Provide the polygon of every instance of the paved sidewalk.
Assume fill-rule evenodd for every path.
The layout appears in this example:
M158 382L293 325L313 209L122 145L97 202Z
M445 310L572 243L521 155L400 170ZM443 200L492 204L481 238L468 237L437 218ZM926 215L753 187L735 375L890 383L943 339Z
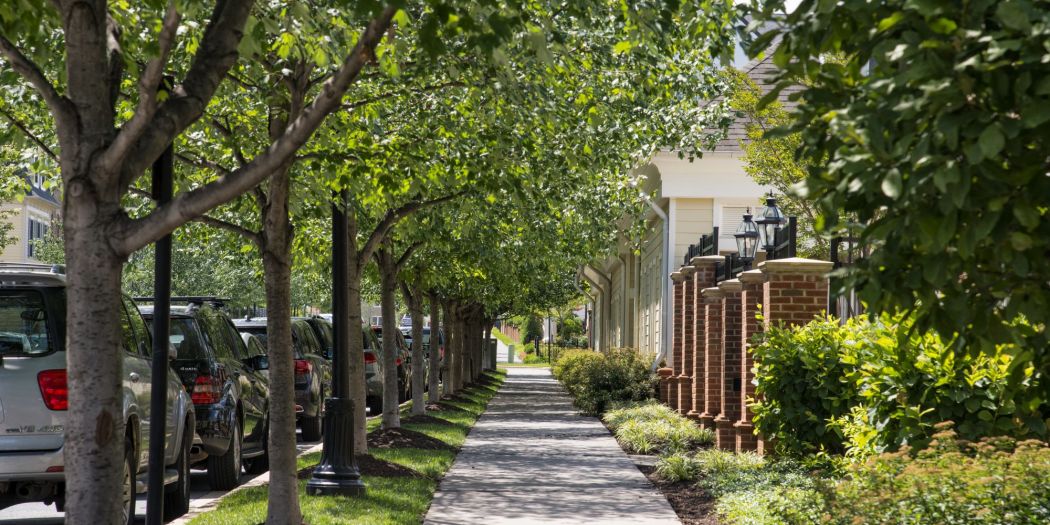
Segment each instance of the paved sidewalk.
M572 524L676 524L680 522L665 498L648 482L597 419L578 415L568 396L546 368L510 368L505 384L471 432L455 463L442 482L424 521L425 525Z

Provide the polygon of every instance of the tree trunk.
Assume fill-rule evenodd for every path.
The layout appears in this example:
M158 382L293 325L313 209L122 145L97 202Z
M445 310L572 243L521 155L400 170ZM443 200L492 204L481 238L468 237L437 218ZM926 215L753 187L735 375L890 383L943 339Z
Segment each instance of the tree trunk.
M269 365L269 418L267 424L270 477L266 523L270 525L299 524L302 520L298 499L297 461L293 343L291 327L291 245L293 232L289 216L289 165L271 178L267 205L263 211L263 240L262 253L266 293L267 315L267 341Z
M399 384L397 360L398 356L397 337L395 332L399 331L396 314L397 265L388 242L385 242L377 252L381 282L381 307L383 338L382 360L384 369L384 379L382 425L383 429L400 427L399 410Z
M439 403L441 395L439 384L441 365L440 353L442 346L440 342L440 307L436 294L430 295L431 328L428 383L429 403Z
M426 404L424 396L426 378L423 345L423 326L424 322L423 301L423 293L419 290L412 291L406 284L403 294L408 305L412 323L411 331L412 335L412 375L411 379L412 401L411 415L424 415L426 411ZM436 340L436 336L432 330L432 340Z
M457 331L458 327L456 321L453 304L451 301L443 301L443 306L447 339L446 344L446 361L443 394L449 396L455 394L455 377L458 371L456 345L457 347L459 335Z
M454 375L454 391L458 392L462 391L467 380L468 363L469 333L466 329L466 322L461 308L454 308L455 323L456 325L456 360L455 364L456 371Z
M349 378L344 378L350 386L351 399L353 400L353 427L354 431L353 448L355 455L367 454L366 407L366 388L364 368L364 338L362 322L361 297L361 268L356 257L352 257L347 265L348 271L348 299L349 303L348 314L348 360ZM350 240L354 239L356 235L351 221Z
M66 413L64 453L66 508L66 523L73 525L120 524L122 471L126 435L121 400L123 372L122 368L120 327L122 258L113 253L108 238L107 217L116 217L119 209L116 203L103 203L87 174L67 179L67 191L64 208L66 261L68 274L66 293L67 299L66 353L69 393L69 407ZM136 450L135 465L144 451Z

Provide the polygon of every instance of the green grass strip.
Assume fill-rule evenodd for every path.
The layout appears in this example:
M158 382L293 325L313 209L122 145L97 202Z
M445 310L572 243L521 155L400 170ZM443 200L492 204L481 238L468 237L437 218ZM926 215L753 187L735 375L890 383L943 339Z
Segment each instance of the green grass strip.
M456 455L454 451L408 448L370 449L370 454L379 459L401 465L419 473L421 477L390 477L362 476L368 491L364 497L312 496L306 494L305 480L300 481L299 499L305 522L314 525L397 525L421 522L438 487L438 482L453 464ZM463 445L469 431L498 390L506 375L503 370L485 374L493 384L477 385L460 392L454 400L442 402L444 410L427 412L429 416L444 420L451 424L429 423L405 423L403 428L425 434L458 449ZM215 510L195 517L190 525L256 525L265 521L268 487L264 485L241 490L223 499ZM318 464L321 453L311 453L298 458L299 470ZM368 420L367 427L370 432L379 427L379 418ZM401 415L408 418L406 407Z

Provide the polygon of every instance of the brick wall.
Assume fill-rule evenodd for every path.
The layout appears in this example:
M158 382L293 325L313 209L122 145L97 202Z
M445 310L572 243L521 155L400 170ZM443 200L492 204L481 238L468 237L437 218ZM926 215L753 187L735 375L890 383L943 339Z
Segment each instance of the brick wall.
M716 431L716 446L721 449L732 450L736 448L736 432L734 425L740 418L742 380L740 367L743 349L741 343L741 306L742 284L738 279L723 281L719 286L723 296L722 303L722 364L723 368L722 381L721 406L719 414L715 419Z
M702 295L704 300L705 316L705 358L704 389L705 395L704 410L699 416L701 426L714 430L715 425L714 421L721 409L722 380L723 376L722 361L722 291L716 287L704 289Z
M716 264L724 261L724 257L718 256L693 257L691 262L695 270L693 282L694 288L693 300L694 304L694 323L693 370L691 386L693 406L688 414L690 418L699 421L699 416L704 412L706 389L705 381L706 359L706 310L702 293L703 289L715 286L716 276Z
M741 314L740 318L741 336L741 366L740 419L733 425L736 429L736 447L737 452L758 450L759 446L759 438L755 435L752 422L753 414L748 403L755 398L755 390L753 369L754 363L750 349L753 338L762 331L763 325L758 318L759 308L764 292L765 273L759 270L752 270L741 274L738 279L741 283Z

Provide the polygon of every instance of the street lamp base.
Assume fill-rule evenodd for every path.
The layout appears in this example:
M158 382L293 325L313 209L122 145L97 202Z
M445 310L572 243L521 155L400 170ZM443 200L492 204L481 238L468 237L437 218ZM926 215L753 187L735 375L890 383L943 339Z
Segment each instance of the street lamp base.
M361 478L353 453L353 401L349 399L331 398L325 401L324 439L321 462L313 472L307 484L307 493L313 495L363 496L367 489Z

